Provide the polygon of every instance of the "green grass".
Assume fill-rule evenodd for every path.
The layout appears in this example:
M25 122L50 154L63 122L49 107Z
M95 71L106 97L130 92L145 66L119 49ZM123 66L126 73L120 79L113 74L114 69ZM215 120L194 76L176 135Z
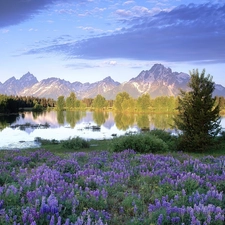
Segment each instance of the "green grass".
M77 150L67 148L63 147L63 144L61 143L56 144L51 141L44 140L40 148L50 151L50 152L58 154L69 153L80 151L85 152L96 151L109 150L109 147L111 140L90 140L90 144L89 148L84 148Z
M80 151L84 152L99 151L105 150L106 151L119 151L119 149L116 150L114 149L117 143L120 139L121 138L115 138L111 140L90 140L88 143L89 147L81 148L77 149L69 147L71 145L67 145L63 144L63 141L59 142L55 140L39 140L41 143L41 147L37 148L40 149L44 149L57 154L62 155L66 153L71 153ZM225 155L225 133L224 135L215 139L214 145L208 147L203 153L199 153L189 152L188 155L190 155L196 158L201 157L205 155L209 155L216 156ZM175 156L177 153L179 156L179 152L183 150L179 148L177 152L176 147L176 139L171 140L166 136L165 136L163 132L155 131L151 133L153 134L157 137L161 139L166 142L169 146L169 151L161 151L163 152L155 151L159 154L171 154ZM69 139L65 141L74 144L74 140L70 139ZM136 141L140 142L142 139L138 138L139 137L137 134L137 139ZM36 149L26 149L29 151L33 151ZM127 149L125 145L122 146L125 147L121 150L123 150ZM137 152L139 152L138 149L135 149L131 148ZM123 137L127 139L129 139L129 137L125 136ZM4 151L0 151L0 157L2 152ZM76 146L76 141L75 144Z

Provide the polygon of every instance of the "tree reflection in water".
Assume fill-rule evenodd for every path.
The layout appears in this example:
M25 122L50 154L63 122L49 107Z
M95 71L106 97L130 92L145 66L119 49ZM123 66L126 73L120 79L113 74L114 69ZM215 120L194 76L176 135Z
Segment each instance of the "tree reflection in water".
M81 120L82 118L86 116L86 111L66 111L66 122L69 123L71 128L74 128L77 122Z
M154 128L161 129L170 129L173 124L173 114L155 114L141 113L143 114L112 112L108 112L99 110L100 111L89 112L91 111L55 111L47 112L49 111L43 112L32 112L32 116L34 121L30 121L31 117L26 118L26 113L18 115L0 116L0 130L2 130L13 123L15 123L20 117L20 123L37 123L35 120L38 121L40 116L43 124L45 123L45 118L47 123L51 124L57 127L57 125L64 126L65 124L69 124L71 128L75 127L77 123L83 119L89 123L94 122L97 126L101 126L108 122L115 124L115 126L118 130L125 131L135 126L136 127L146 130ZM56 120L58 124L53 124L52 121L54 121ZM21 119L25 121L21 122Z
M9 124L11 124L15 122L16 122L17 118L19 118L19 114L15 114L15 115L13 114L9 114L11 115L1 115L0 118L0 130L2 130L9 126Z
M149 116L148 114L138 114L136 117L137 124L140 129L147 129L149 130L150 121Z
M64 125L64 122L65 112L60 110L61 111L57 111L57 120L59 125Z
M103 125L109 117L109 116L108 112L102 111L96 110L98 111L94 111L93 114L93 121L99 126Z
M114 116L114 121L116 125L116 127L120 130L126 130L131 126L133 126L135 122L135 118L134 114L128 113L115 113Z

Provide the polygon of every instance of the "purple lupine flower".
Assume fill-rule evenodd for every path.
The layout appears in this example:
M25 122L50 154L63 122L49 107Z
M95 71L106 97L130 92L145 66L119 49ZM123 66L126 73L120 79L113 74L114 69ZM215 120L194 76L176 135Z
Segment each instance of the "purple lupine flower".
M101 192L103 198L106 199L107 199L108 195L108 192L103 188Z
M3 207L4 201L5 200L0 200L0 209Z
M160 214L157 221L157 225L162 225L163 223L163 214Z
M52 194L48 197L47 202L50 208L52 214L54 214L58 212L58 201L56 197L55 197L53 193L50 193Z
M122 206L119 208L119 213L122 214L124 213L124 210Z
M136 214L138 209L136 203L134 206L134 214Z
M182 195L185 196L186 196L186 192L183 188L182 190Z
M70 225L69 222L70 224L70 220L68 219L67 218L64 224L65 225Z
M206 220L209 225L211 221L211 215L209 213L207 216L207 220Z
M61 218L62 217L58 216L58 220L56 225L61 225L62 221L61 222Z
M51 217L51 219L49 225L55 225L55 218L53 214Z
M6 214L5 217L6 222L8 223L10 220L10 216L9 218L8 214Z

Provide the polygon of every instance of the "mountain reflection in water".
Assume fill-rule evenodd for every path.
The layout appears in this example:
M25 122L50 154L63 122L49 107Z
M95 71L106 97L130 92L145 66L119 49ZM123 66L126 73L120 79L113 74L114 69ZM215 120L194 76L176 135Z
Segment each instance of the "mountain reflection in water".
M63 111L59 112L55 111L47 111L42 113L25 112L11 118L1 117L0 120L0 149L5 149L33 147L37 147L36 138L62 140L68 139L70 137L74 137L78 136L87 139L108 139L128 133L137 133L143 130L147 130L156 128L161 129L170 129L170 126L173 122L173 114L144 114L124 113L120 113L100 111Z

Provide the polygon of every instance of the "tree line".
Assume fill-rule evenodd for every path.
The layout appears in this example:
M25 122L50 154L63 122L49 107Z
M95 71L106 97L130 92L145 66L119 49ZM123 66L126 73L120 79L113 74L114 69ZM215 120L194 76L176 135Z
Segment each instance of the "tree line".
M163 96L152 99L149 94L144 94L136 99L132 98L127 92L122 92L117 94L115 100L106 100L103 96L99 94L94 98L85 98L79 101L73 91L66 99L64 96L59 96L56 102L57 110L61 111L62 110L85 109L90 108L88 109L100 110L111 109L122 112L135 112L133 111L142 112L173 112L177 106L177 97L172 97Z
M56 102L55 100L50 98L46 99L47 98L41 98L30 96L9 96L1 94L0 95L0 113L17 113L20 109L31 108L32 108L33 111L41 111L46 109L49 107L54 107L56 106Z
M86 98L79 100L74 92L71 92L68 97L63 96L59 96L56 100L49 98L41 98L30 96L14 96L0 95L0 113L14 113L19 111L19 109L30 108L34 111L43 111L49 107L57 109L58 111L67 110L67 111L74 110L84 110L88 109L95 110L114 110L120 112L129 112L152 113L156 112L165 113L172 113L176 112L179 104L178 97L170 96L162 96L154 98L151 98L149 94L144 94L136 99L131 96L126 92L121 92L117 94L115 100L106 100L103 96L99 94L94 98ZM221 112L225 111L225 98L222 96L216 97L215 104L219 106Z
M64 96L59 96L56 102L56 107L58 111L66 110L83 109L103 110L108 109L112 109L121 112L153 112L173 113L177 110L179 102L178 101L179 97L169 96L162 96L154 98L151 98L149 94L144 94L139 97L135 99L126 92L121 92L117 94L115 100L106 100L103 96L99 94L94 98L85 98L81 100L77 99L76 95L73 91L69 96L65 98ZM221 110L225 109L225 98L221 96L222 97L216 97L215 103L218 104Z

